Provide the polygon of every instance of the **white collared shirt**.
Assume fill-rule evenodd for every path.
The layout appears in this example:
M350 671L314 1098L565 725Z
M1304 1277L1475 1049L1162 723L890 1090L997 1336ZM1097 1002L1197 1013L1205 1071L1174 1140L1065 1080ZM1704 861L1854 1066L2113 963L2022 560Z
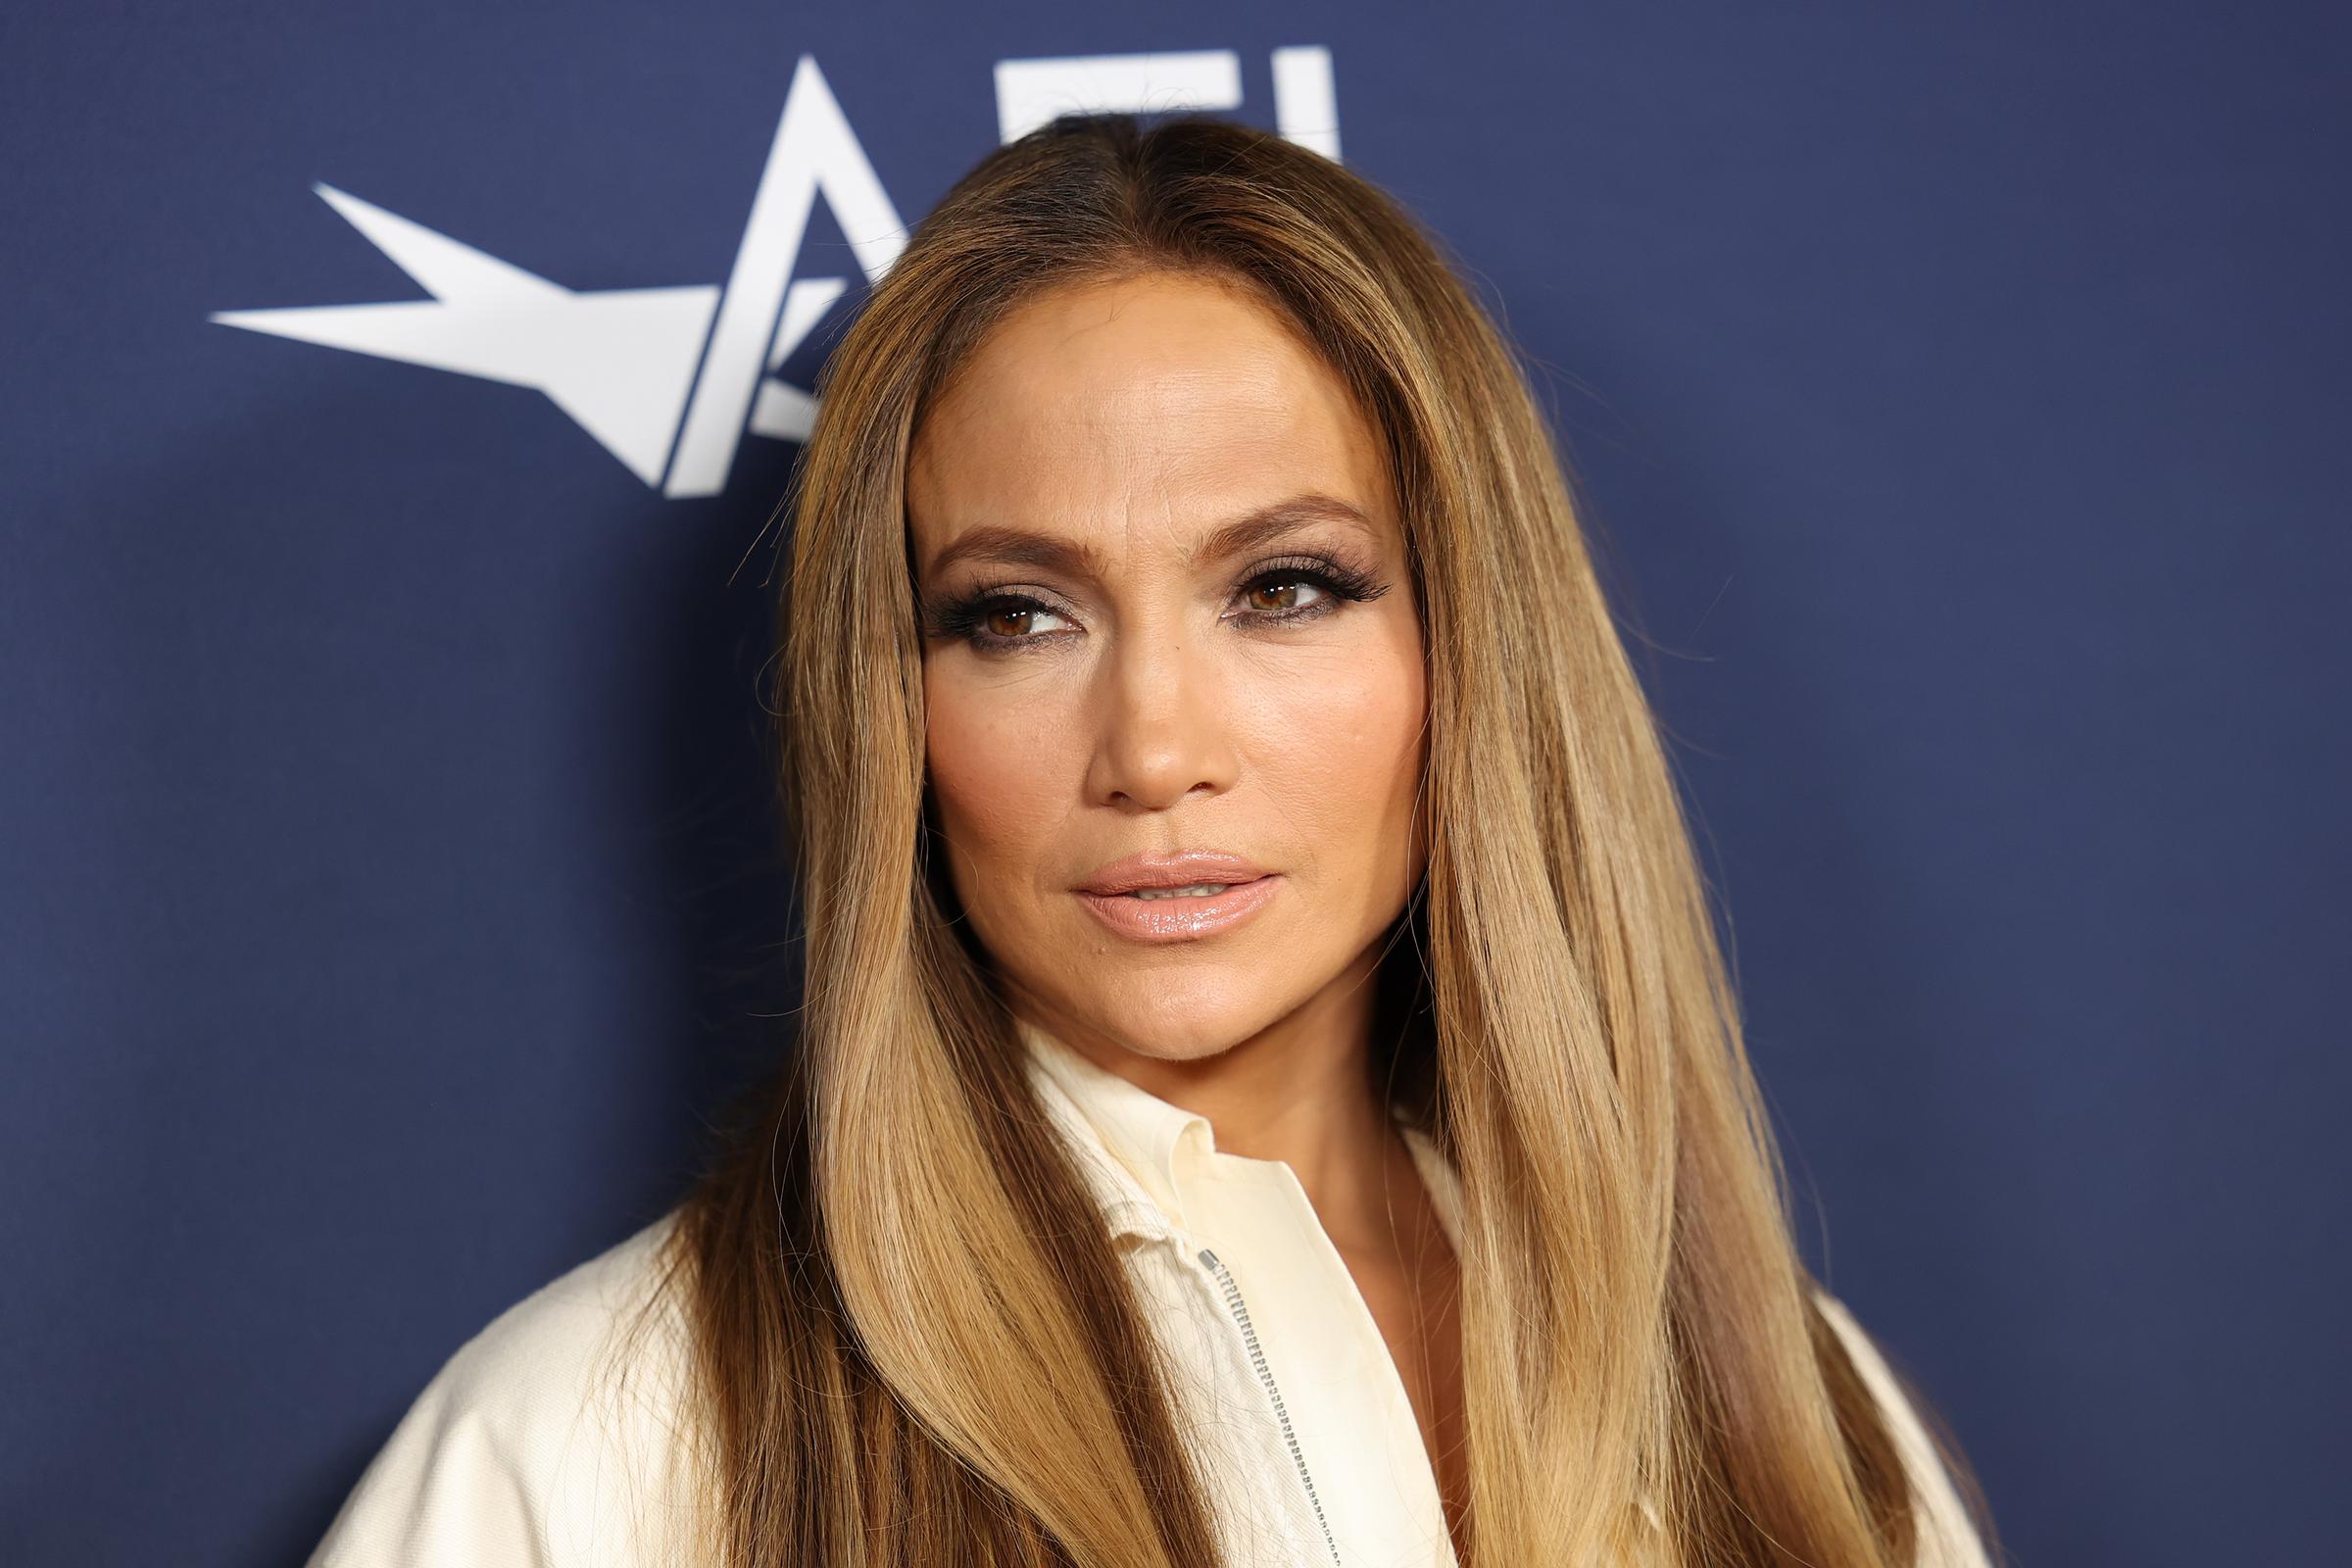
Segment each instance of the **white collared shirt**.
M1411 1403L1380 1329L1289 1164L1217 1151L1211 1123L1099 1066L1049 1033L1023 1022L1031 1080L1088 1174L1114 1240L1169 1351L1200 1461L1210 1467L1217 1502L1238 1506L1222 1543L1233 1563L1345 1564L1351 1568L1452 1568L1455 1562L1434 1471ZM1458 1250L1459 1199L1452 1173L1425 1133L1399 1123L1446 1235Z
M1432 1467L1386 1342L1288 1164L1216 1152L1210 1125L1024 1026L1031 1079L1054 1124L1070 1139L1177 1381L1178 1418L1214 1495L1226 1562L1234 1568L1455 1564ZM421 1391L342 1504L308 1568L697 1568L688 1546L698 1506L678 1432L690 1342L674 1303L626 1356L627 1382L610 1382L618 1326L644 1298L675 1209L508 1308L454 1353ZM1919 1568L1986 1568L1985 1558L1918 1421L1872 1344L1826 1292L1819 1298L1886 1412L1921 1503ZM1459 1236L1460 1195L1455 1175L1422 1132L1402 1129L1448 1238Z
M1094 1063L1049 1033L1021 1022L1032 1083L1080 1156L1114 1238L1171 1353L1198 1452L1225 1497L1243 1502L1222 1543L1230 1562L1351 1568L1456 1568L1434 1469L1406 1392L1377 1323L1289 1165L1216 1151L1212 1124ZM1875 1347L1834 1296L1815 1294L1882 1407L1918 1497L1918 1568L1988 1568L1983 1548L1921 1423ZM1459 1250L1461 1199L1457 1175L1424 1131L1398 1122L1448 1240Z

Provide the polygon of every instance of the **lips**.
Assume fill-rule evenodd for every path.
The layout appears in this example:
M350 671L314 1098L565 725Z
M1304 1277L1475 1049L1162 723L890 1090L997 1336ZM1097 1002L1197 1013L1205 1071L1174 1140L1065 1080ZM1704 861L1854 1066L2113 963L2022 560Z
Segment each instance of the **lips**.
M1272 873L1238 854L1221 850L1201 849L1134 855L1100 867L1075 889L1080 893L1101 896L1120 896L1142 889L1164 890L1210 884L1228 887L1254 882Z
M1275 898L1286 879L1278 873L1267 873L1224 886L1221 891L1207 895L1182 893L1160 898L1139 898L1128 892L1104 894L1085 889L1075 890L1075 896L1109 931L1140 944L1199 941L1223 934L1243 924Z

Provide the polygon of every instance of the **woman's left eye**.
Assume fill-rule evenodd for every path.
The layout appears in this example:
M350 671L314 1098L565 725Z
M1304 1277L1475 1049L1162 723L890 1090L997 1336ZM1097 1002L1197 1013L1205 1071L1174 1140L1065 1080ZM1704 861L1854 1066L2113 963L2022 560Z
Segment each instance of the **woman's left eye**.
M1326 596L1328 591L1310 573L1294 570L1264 574L1244 587L1241 593L1251 609L1262 614L1282 616L1315 608L1320 601L1316 596ZM1269 598L1274 602L1260 602ZM1302 601L1301 594L1308 596Z

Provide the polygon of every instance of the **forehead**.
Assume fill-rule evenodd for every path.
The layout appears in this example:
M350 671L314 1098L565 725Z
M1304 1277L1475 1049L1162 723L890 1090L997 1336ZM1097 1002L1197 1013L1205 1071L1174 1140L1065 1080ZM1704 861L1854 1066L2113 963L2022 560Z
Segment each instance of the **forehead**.
M1010 525L1084 537L1112 552L1156 536L1188 538L1267 504L1306 491L1336 496L1388 525L1387 486L1376 436L1338 376L1265 305L1234 283L1190 275L1157 274L1056 289L1013 313L975 350L918 430L907 475L907 510L918 561L925 562L966 528Z

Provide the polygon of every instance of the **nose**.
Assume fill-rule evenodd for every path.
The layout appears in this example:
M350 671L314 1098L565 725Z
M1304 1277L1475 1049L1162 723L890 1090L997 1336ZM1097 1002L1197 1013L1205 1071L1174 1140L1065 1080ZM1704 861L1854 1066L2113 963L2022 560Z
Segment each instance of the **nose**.
M1196 793L1220 794L1234 785L1239 765L1223 685L1198 638L1179 628L1128 636L1099 669L1098 735L1090 768L1089 799L1100 805L1149 810L1166 810Z

